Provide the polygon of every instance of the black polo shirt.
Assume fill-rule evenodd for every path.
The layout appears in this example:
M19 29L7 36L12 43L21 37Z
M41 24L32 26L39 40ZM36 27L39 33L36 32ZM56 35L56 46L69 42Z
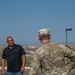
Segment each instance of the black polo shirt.
M2 59L7 59L7 71L10 72L16 72L20 71L22 65L22 61L21 56L25 54L26 54L23 48L22 47L22 46L15 44L14 43L14 47L11 49L8 47L3 50Z

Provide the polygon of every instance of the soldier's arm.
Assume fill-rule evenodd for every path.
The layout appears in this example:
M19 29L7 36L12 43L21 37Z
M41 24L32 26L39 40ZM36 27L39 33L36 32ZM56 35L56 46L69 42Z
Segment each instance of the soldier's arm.
M70 67L68 71L69 73L70 71L71 70L75 68L75 51L70 49L71 48L66 47L63 45L58 45L63 49L64 57L71 59L70 60Z
M65 45L65 46L74 51L75 51L73 48L67 45Z
M64 56L75 62L75 51L72 50L67 47L66 47L63 45L59 45L62 49L63 47L64 55Z
M37 53L35 53L31 61L30 68L30 70L29 75L37 75L39 70L40 65L40 61Z
M72 50L68 48L66 48L65 52L65 56L69 58L71 61L75 62L75 51Z

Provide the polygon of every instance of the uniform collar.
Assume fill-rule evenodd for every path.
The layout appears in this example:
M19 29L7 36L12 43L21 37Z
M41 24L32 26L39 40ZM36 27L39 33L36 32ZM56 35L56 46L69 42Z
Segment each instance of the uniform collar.
M49 42L43 43L43 45L50 43L50 40Z
M47 42L41 45L51 44L51 45L55 43L49 42Z

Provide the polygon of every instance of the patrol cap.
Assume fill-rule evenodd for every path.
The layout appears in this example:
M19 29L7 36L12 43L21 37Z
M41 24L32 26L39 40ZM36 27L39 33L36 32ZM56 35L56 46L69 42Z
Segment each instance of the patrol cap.
M48 29L42 29L38 31L39 36L46 36L50 35L50 30Z

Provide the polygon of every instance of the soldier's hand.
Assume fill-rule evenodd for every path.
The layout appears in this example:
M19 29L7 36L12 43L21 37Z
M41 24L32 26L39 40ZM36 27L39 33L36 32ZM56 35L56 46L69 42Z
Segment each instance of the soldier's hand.
M70 70L67 70L68 75L70 74Z

